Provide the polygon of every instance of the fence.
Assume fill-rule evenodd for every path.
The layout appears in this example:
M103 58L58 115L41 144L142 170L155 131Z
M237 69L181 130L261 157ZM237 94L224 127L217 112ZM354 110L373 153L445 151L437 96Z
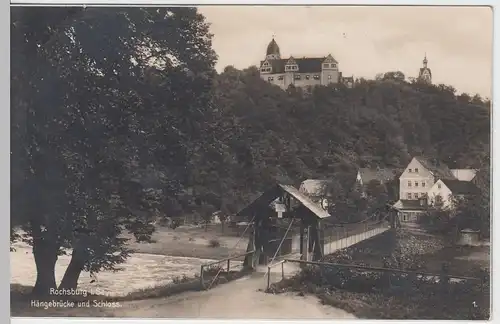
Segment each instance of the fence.
M241 258L254 253L254 251L247 251L247 252L229 257L224 259L218 260L201 265L200 270L200 284L202 289L210 289L215 282L219 277L220 275L224 273L229 276L231 269L231 260L236 261L236 259ZM211 279L209 286L205 286L205 275L208 267L218 271ZM243 260L237 262L241 262L240 266L242 267ZM219 265L218 267L212 268L215 265ZM233 269L237 267L235 267L233 262ZM220 265L225 264L222 266Z
M335 225L331 226L327 225L320 230L320 243L323 247L323 253L326 255L333 253L338 250L345 248L379 234L388 229L388 222L373 221L354 224L346 224L341 226ZM269 241L265 251L274 251L278 250L277 258L288 255L292 253L298 253L300 250L300 236L295 233L289 233L282 243L281 248L279 245L283 237L284 233L279 233L278 237ZM303 239L307 239L305 235Z
M266 272L267 278L267 290L269 290L271 283L270 284L271 276L271 269L276 266L281 265L281 272L282 280L284 280L285 276L284 265L287 261L287 259L283 260L282 260L273 264L268 265L267 270L267 274Z
M327 255L365 240L384 232L389 229L388 223L384 222L375 222L367 223L352 224L356 226L344 227L332 227L324 229L320 241L323 247L323 251L324 255Z
M360 270L366 272L380 272L392 274L398 273L405 274L409 277L417 278L419 276L421 277L438 279L439 283L445 286L451 281L461 281L466 280L478 282L480 283L482 289L488 278L481 278L462 276L449 274L446 267L443 267L442 273L437 274L417 271L405 270L390 268L385 268L365 266L349 264L341 264L324 262L287 259L268 266L267 277L267 291L270 287L271 268L281 265L282 269L282 281L285 277L284 264L288 262L293 263L297 263L301 265L316 265L322 267L322 266L336 268L340 268ZM388 276L389 282L390 280L390 276Z

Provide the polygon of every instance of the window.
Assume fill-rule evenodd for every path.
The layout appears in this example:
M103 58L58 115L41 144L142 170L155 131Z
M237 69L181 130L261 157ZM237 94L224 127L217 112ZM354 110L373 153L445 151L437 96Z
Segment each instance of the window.
M268 66L270 64L267 62L262 65L264 66Z
M332 78L332 76L330 75L328 75L328 79L331 80Z
M420 192L420 197L423 197L421 198L425 197L425 193L423 191L421 194Z
M337 65L335 64L331 64L332 69L333 68L336 68Z
M321 79L320 78L319 75L314 75L314 79L317 80Z
M306 75L306 80L309 80L310 78L310 76L308 75Z
M408 187L411 188L412 186L412 182L410 181L408 181Z
M328 63L324 63L326 64L323 64L323 68L329 68L329 64Z
M402 213L402 221L404 222L408 222L409 220L409 214L407 213Z
M441 184L439 182L437 186L439 190L440 188L441 190Z
M268 81L272 81L275 79L272 77L268 77Z
M262 72L266 72L266 68L262 68L261 71Z
M418 168L415 168L415 173L418 173Z
M418 181L414 181L416 182L414 183L415 187L418 187L419 184Z
M412 169L411 168L407 170L409 171L407 172L412 173Z
M269 72L271 71L271 68L268 68L266 69L268 73Z
M300 80L301 78L301 76L299 75L295 75L294 79L296 80Z
M414 199L418 199L419 198L419 194L418 193L414 193Z
M278 80L282 80L285 78L283 76L279 76L278 79Z
M407 193L407 198L409 199L413 198L412 197L411 193Z
M422 182L422 187L425 187L426 185L426 184L423 180Z

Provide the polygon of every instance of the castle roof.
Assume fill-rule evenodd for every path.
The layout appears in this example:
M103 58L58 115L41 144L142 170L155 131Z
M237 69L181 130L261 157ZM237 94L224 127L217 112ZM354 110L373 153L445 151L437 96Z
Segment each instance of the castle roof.
M422 76L424 72L425 71L427 70L428 71L430 76L432 77L432 73L431 69L426 67L421 67L423 68L420 68L419 72L419 76Z
M423 61L423 66L419 71L419 77L421 77L423 75L424 71L428 71L429 74L432 78L432 73L431 69L427 67L428 61L426 56L425 54Z
M324 60L325 62L326 57L320 57L318 58L293 58L298 66L298 72L303 73L318 73L322 71L322 64ZM273 60L267 60L272 66L273 73L284 73L286 64L289 59L277 59ZM261 61L260 63L261 67L265 61Z
M271 55L273 54L280 55L280 50L278 45L274 39L274 37L269 44L267 48L266 55Z

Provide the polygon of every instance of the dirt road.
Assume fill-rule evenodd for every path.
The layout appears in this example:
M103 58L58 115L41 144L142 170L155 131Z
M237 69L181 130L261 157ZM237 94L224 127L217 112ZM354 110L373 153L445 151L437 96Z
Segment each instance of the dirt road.
M204 318L208 319L221 318L256 319L340 319L355 318L354 316L342 310L321 304L317 298L312 296L301 297L293 294L283 294L277 295L267 294L257 290L265 288L266 280L262 272L258 272L249 277L245 277L233 282L219 286L207 291L187 293L174 297L125 303L115 316L126 317L173 318ZM278 281L281 275L273 274L271 280Z

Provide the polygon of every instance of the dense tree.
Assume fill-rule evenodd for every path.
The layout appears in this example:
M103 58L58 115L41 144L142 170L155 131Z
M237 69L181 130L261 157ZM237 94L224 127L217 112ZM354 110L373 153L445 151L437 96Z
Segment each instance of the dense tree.
M349 195L356 200L352 191L356 172L359 167L387 167L402 171L413 155L425 155L436 158L454 168L475 168L488 164L484 157L489 154L489 104L481 99L474 103L456 97L454 88L446 85L432 85L403 81L399 72L389 72L386 79L382 73L379 80L362 80L351 89L336 85L314 87L308 95L303 89L290 86L285 92L261 79L256 68L241 71L229 66L217 78L214 89L217 117L214 127L218 159L205 160L204 170L216 168L224 171L213 171L213 180L207 179L204 188L221 188L213 192L240 207L253 193L261 191L273 179L272 175L286 175L298 182L307 178L335 179L336 192L343 191L335 209L342 210L341 205L349 205ZM395 178L386 188L387 199L396 200L398 195L398 182ZM200 168L197 172L207 172Z
M120 234L126 228L140 240L148 240L154 228L152 221L165 196L175 196L190 175L187 170L197 141L200 137L205 113L212 108L209 97L215 55L211 48L211 37L203 17L193 8L19 8L12 9L12 62L13 160L13 205L17 207L12 217L14 225L21 225L27 234L24 238L32 245L37 269L35 292L44 293L55 286L54 267L58 254L65 248L72 249L72 258L60 287L75 287L82 270L96 271L112 268L126 258L130 252Z

